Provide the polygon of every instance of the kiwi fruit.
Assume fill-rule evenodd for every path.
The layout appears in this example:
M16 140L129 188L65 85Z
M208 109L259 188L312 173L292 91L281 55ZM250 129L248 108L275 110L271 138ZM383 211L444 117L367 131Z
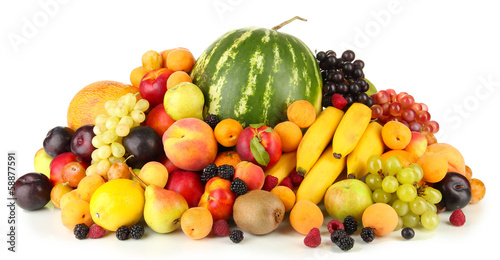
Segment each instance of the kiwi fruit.
M253 190L237 197L233 206L233 218L236 225L244 231L256 235L262 235L270 233L277 228L284 218L285 212L285 207L281 200L273 193L263 190Z

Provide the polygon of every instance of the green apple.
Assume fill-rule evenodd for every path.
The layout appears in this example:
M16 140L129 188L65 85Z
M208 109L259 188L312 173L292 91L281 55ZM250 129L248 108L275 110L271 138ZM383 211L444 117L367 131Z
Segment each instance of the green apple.
M351 216L361 223L363 211L369 206L373 204L372 193L369 187L363 182L357 179L346 179L335 183L329 187L325 194L324 201L325 208L329 215L342 222L346 216Z
M53 158L48 155L44 150L43 148L40 148L36 153L34 157L34 168L35 172L41 173L45 175L49 178L50 178L50 164Z
M166 112L173 120L177 121L184 118L195 118L203 120L204 96L202 92L199 87L194 84L187 82L183 82L170 89L167 90L164 97L164 107Z

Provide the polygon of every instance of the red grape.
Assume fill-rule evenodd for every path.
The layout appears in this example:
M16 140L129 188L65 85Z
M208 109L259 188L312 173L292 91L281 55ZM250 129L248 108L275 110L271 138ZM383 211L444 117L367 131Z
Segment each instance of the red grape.
M387 91L382 90L378 92L375 95L374 101L379 104L384 104L389 102L390 101L390 97Z
M427 124L429 123L427 122L423 124L421 130L424 131L431 132L431 134L434 130L432 125L431 124Z
M387 115L388 116L390 115L389 110L390 103L385 103L381 105L381 106L383 110L383 115Z
M420 103L421 106L423 111L428 111L428 106L426 104L422 103Z
M429 112L422 110L417 112L416 121L421 124L423 124L428 121L430 120L431 116Z
M433 129L432 133L434 134L438 132L439 130L439 125L437 121L432 120L428 122L427 123L427 124L432 125Z
M393 89L388 89L386 90L390 97L390 102L392 102L396 101L396 97L397 97L396 91Z
M410 107L414 104L414 100L413 96L409 95L404 95L406 96L402 97L400 101L404 108L406 108Z
M401 116L403 108L402 104L396 100L389 105L389 112L391 116L397 117Z
M372 113L372 119L376 119L383 115L383 109L380 105L376 104L378 105L374 105L371 107Z
M413 131L420 132L421 128L421 124L415 121L411 122L410 121L409 126L410 130Z
M401 99L405 96L409 94L406 92L401 92L397 95L396 99L397 101L401 101Z
M413 109L409 108L405 108L402 113L402 117L405 121L410 122L414 121L416 116L416 112Z
M411 106L409 107L414 110L416 112L421 111L422 109L422 107L420 103L415 103Z

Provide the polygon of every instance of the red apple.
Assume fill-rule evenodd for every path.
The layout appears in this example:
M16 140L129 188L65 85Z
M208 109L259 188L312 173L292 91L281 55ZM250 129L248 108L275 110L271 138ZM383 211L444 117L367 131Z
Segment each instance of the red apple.
M167 169L169 173L170 173L180 168L174 165L170 159L168 159L164 153L161 154L157 160L159 162L163 164Z
M50 181L53 187L57 184L65 182L62 177L62 170L64 166L68 163L73 162L79 162L86 169L89 165L89 164L78 160L76 156L72 153L70 152L66 152L60 154L53 158L53 159L50 164Z
M172 171L169 175L168 181L165 187L165 189L174 191L182 195L186 200L190 208L198 206L201 197L204 192L204 187L205 187L201 181L200 174L190 171L179 170Z
M207 208L211 213L214 221L219 219L223 219L227 220L231 217L234 203L236 196L230 189L231 181L217 177L213 177L206 183L205 187L205 191L201 197L198 206Z
M160 137L162 137L164 133L175 121L167 114L165 109L163 103L161 103L154 107L147 115L145 123L146 125L151 127L157 132Z
M159 104L163 103L165 93L167 90L166 83L169 77L174 71L164 68L159 69L153 70L145 74L140 83L139 88L140 95L145 99L149 101L150 107L154 107Z
M242 161L248 161L256 164L260 166L265 170L272 168L280 159L282 152L282 144L279 135L270 127L263 125L250 125L242 131L236 145L236 150Z

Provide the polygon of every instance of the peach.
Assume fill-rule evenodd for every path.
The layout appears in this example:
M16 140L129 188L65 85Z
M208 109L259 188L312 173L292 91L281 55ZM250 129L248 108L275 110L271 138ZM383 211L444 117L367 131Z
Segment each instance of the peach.
M385 162L390 156L395 156L401 161L402 165L405 169L407 167L412 163L416 163L418 158L416 155L410 152L403 150L391 150L381 155L382 158Z
M362 223L364 227L371 227L374 231L376 236L383 236L388 234L392 232L397 227L398 223L398 216L396 212L390 205L383 203L376 203L367 207L363 213L362 218Z
M465 176L466 176L466 170L464 158L458 149L446 143L436 143L428 146L426 151L435 153L439 154L445 158L448 162L448 172L457 172Z
M81 223L85 223L89 227L94 223L91 217L90 210L89 202L82 200L75 200L70 202L62 208L61 213L61 219L64 226L72 231L76 225Z
M213 130L207 123L202 120L195 118L183 118L172 124L162 137L166 156L171 160L173 164L179 168L190 171L200 171L213 162L217 155L218 145L214 135Z
M234 179L238 178L244 181L247 185L247 190L258 190L262 188L264 183L265 177L263 169L259 166L253 163L246 161L242 161L234 167L235 169Z
M90 200L92 196L96 189L105 183L105 181L100 175L96 174L92 174L85 177L80 181L76 190L77 193L79 198L88 202L90 202Z
M211 213L207 208L201 207L192 207L185 211L182 215L180 220L181 224L181 229L189 238L194 239L201 239L207 236L211 231L213 223L213 219Z
M411 132L411 137L410 142L404 149L404 150L414 154L418 157L419 157L424 154L427 148L428 144L427 139L424 135L418 132Z
M423 179L427 182L431 183L435 183L441 181L445 177L448 170L448 162L445 157L439 154L431 152L425 152L417 161L423 170L424 174Z
M389 121L383 126L382 131L382 138L387 147L394 150L399 149L403 149L410 143L411 137L411 132L409 128L401 122L393 121Z

